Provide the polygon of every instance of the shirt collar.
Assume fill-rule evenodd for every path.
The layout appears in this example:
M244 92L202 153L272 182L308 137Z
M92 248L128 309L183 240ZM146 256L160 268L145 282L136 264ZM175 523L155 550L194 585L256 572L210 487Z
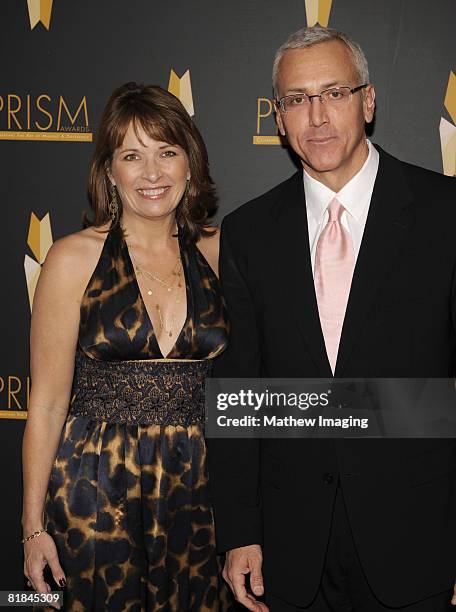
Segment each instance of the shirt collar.
M304 187L306 199L306 205L310 213L318 223L322 220L324 214L331 200L336 197L350 215L359 219L368 208L378 169L379 161L379 155L377 151L370 141L366 139L369 151L367 159L357 174L352 177L342 188L338 193L334 192L322 183L309 175L304 169L303 173Z

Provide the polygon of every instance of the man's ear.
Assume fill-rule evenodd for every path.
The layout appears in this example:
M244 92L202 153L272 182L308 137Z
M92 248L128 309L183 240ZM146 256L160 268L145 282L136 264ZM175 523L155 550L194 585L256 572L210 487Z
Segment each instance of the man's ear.
M363 101L363 109L365 121L367 123L371 123L373 119L375 110L375 87L371 84L365 89L365 93Z
M274 103L274 108L275 112L276 122L278 126L280 134L284 137L286 134L283 122L282 114L276 102L276 100L274 100L273 105Z

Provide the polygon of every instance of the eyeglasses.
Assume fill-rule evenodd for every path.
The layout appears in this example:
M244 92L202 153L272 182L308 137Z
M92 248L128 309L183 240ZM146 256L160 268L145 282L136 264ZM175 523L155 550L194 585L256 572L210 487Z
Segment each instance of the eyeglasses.
M305 110L310 108L313 98L319 98L320 102L324 102L329 108L339 109L343 108L347 105L353 94L370 85L367 83L353 88L346 86L332 88L324 90L318 94L310 95L303 93L298 93L285 96L275 102L283 113L298 109Z

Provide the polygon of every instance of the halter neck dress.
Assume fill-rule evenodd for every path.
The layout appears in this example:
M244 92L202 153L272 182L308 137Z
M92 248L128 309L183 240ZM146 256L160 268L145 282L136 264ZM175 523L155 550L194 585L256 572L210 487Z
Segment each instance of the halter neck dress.
M179 245L186 286L187 318L167 358L162 355L136 279L134 267L121 231L113 229L108 232L99 260L83 295L71 404L50 478L45 510L47 529L55 540L61 565L66 575L65 609L75 611L161 611L165 612L231 610L228 591L221 578L215 550L213 519L209 495L204 437L204 381L210 374L213 359L223 351L227 344L228 322L218 280L195 243L185 241L179 232Z

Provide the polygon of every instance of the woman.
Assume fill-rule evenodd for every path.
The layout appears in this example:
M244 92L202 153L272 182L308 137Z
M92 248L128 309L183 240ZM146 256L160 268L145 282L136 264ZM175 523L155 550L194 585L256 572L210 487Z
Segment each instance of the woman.
M31 398L23 448L24 480L23 522L26 577L39 593L51 590L42 576L47 563L57 584L66 585L65 606L68 610L131 610L194 611L230 609L215 556L213 521L208 492L204 438L204 381L211 368L211 361L226 348L228 325L216 275L218 255L218 232L208 227L215 208L215 193L208 169L207 154L202 138L179 100L161 88L130 83L114 91L103 114L90 172L89 191L94 214L88 228L57 241L48 253L35 294L31 334Z

